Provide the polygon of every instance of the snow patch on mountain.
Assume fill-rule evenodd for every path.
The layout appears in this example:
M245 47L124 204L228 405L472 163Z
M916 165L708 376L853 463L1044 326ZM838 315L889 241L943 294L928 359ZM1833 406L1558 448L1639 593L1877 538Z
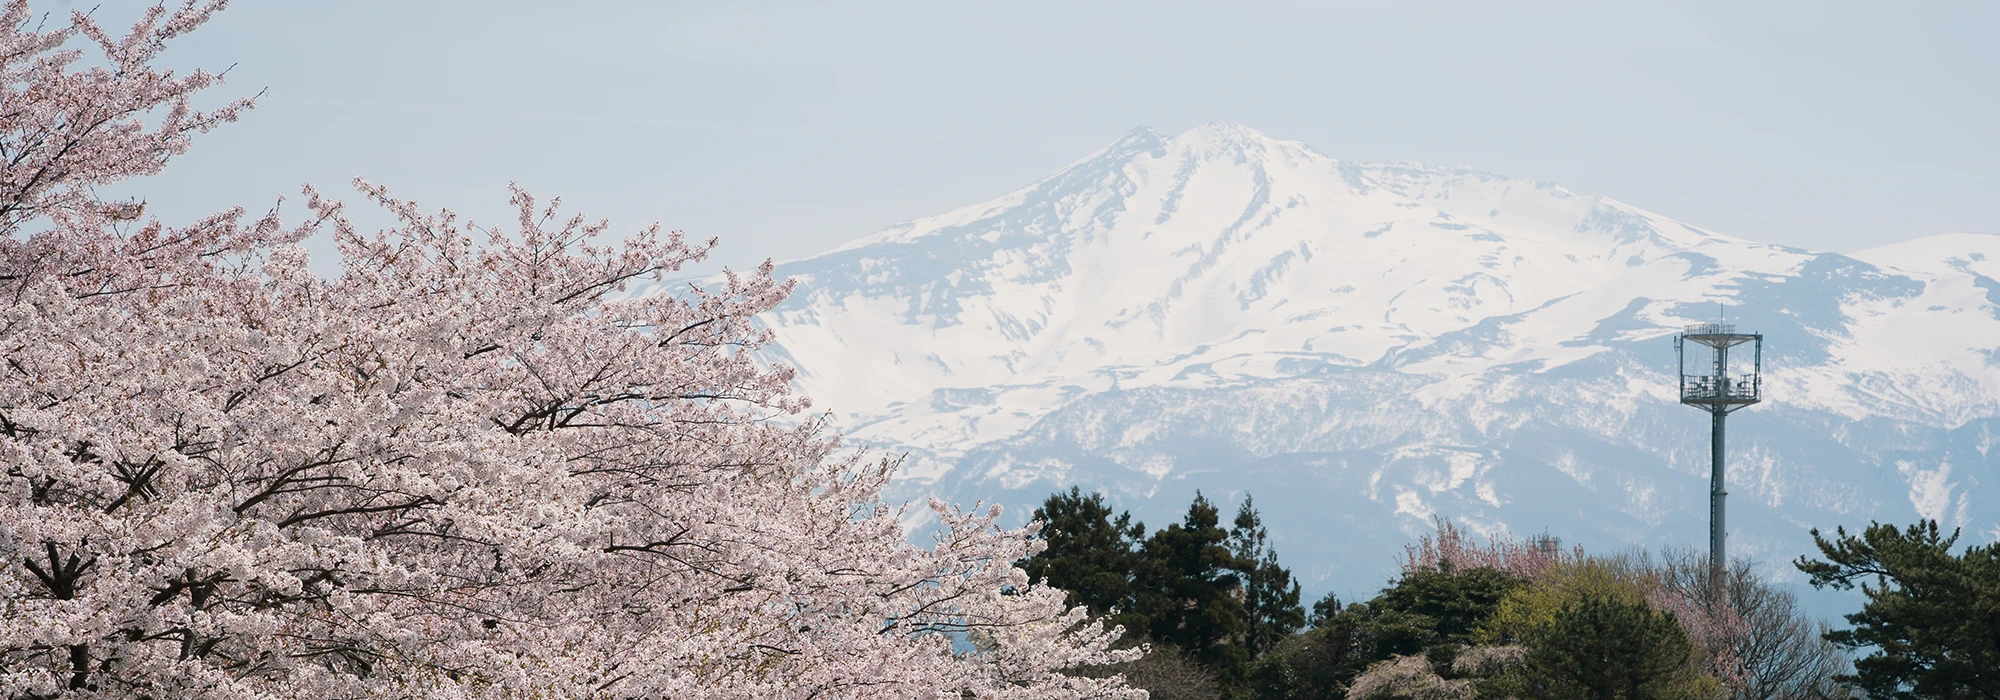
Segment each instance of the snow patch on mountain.
M1705 542L1707 419L1676 403L1672 333L1718 316L1764 334L1767 402L1731 419L1732 543L1780 562L1800 553L1806 527L1929 518L2000 533L2000 455L2000 236L1947 234L1847 255L1762 244L1697 228L1608 198L1465 168L1342 161L1235 124L1215 123L1169 137L1141 127L1094 154L999 199L893 227L778 270L800 282L791 300L765 317L804 391L832 412L850 440L909 456L901 489L1026 508L1071 483L1102 490L1158 524L1199 488L1225 498L1252 491L1288 558L1324 587L1376 580L1387 558L1434 514L1455 517L1486 531L1552 532L1595 545Z

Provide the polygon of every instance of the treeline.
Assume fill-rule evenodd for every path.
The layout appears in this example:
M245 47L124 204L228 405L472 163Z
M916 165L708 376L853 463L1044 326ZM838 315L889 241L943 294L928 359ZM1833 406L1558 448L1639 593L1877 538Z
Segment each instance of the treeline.
M1878 525L1857 536L1839 530L1831 541L1814 532L1824 560L1801 557L1797 565L1816 587L1869 583L1865 608L1847 619L1855 627L1837 630L1802 613L1792 593L1758 576L1748 561L1737 561L1717 580L1704 555L1688 550L1595 555L1544 540L1478 542L1446 520L1405 552L1400 573L1369 601L1344 602L1331 595L1305 607L1298 584L1280 563L1252 501L1248 496L1225 526L1216 505L1198 493L1180 522L1152 532L1096 495L1075 488L1050 496L1034 514L1048 548L1020 563L1029 574L1069 593L1070 602L1127 629L1127 645L1148 644L1154 652L1136 662L1078 673L1097 677L1119 672L1157 699L1406 698L2000 698L2000 546L1989 545L1951 554L1957 535L1943 536L1933 521L1903 530ZM1853 662L1852 649L1871 653Z
M1032 516L1043 525L1047 549L1019 563L1031 577L1067 591L1072 602L1168 649L1142 670L1191 679L1205 674L1159 667L1191 660L1228 687L1242 684L1256 659L1295 633L1306 622L1297 582L1278 562L1250 498L1246 498L1228 527L1222 526L1218 509L1198 493L1181 522L1147 534L1143 525L1132 521L1128 512L1114 515L1101 496L1074 489L1050 497Z

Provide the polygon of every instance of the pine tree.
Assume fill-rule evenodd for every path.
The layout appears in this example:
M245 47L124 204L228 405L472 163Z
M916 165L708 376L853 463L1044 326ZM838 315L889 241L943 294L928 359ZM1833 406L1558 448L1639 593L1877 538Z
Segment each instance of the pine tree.
M1253 656L1262 654L1297 631L1305 622L1304 611L1300 603L1300 587L1288 571L1278 563L1276 553L1267 542L1267 533L1254 506L1253 499L1247 494L1234 520L1229 539L1229 545L1244 586L1243 598L1249 627L1243 643Z
M1671 613L1660 613L1643 606L1605 597L1594 597L1563 607L1550 623L1538 627L1527 639L1526 696L1558 700L1645 700L1681 697L1686 688L1692 644Z
M1070 604L1086 606L1092 614L1100 616L1122 612L1127 613L1114 621L1133 627L1144 627L1144 620L1130 614L1133 592L1132 574L1140 567L1138 548L1144 537L1144 524L1133 522L1128 511L1116 515L1100 493L1085 494L1073 486L1068 492L1052 494L1033 514L1032 519L1044 523L1040 534L1048 548L1019 562L1032 580L1040 580L1068 592Z
M1385 619L1399 615L1414 618L1422 634L1400 648L1384 648L1385 654L1410 654L1438 644L1462 645L1471 643L1475 628L1495 613L1506 596L1524 584L1522 580L1499 570L1488 568L1457 570L1448 565L1439 569L1413 571L1406 573L1368 605L1377 618Z
M1237 593L1243 582L1235 568L1236 558L1226 545L1230 533L1220 526L1217 508L1198 492L1182 522L1155 532L1145 543L1135 609L1148 619L1151 638L1179 647L1206 665L1221 672L1248 661L1249 653L1236 643L1248 628L1247 609Z
M1488 568L1462 570L1446 567L1408 571L1368 603L1344 605L1330 594L1313 605L1312 630L1288 638L1263 655L1253 669L1250 680L1259 698L1346 698L1349 683L1370 666L1400 656L1427 657L1447 666L1459 650L1472 641L1475 628L1497 610L1501 600L1524 583L1508 574Z
M1129 513L1115 513L1101 494L1086 494L1075 487L1049 496L1034 513L1047 549L1019 563L1030 576L1069 592L1069 600L1145 636L1155 644L1174 647L1203 666L1233 694L1241 688L1255 658L1286 640L1306 622L1298 584L1279 562L1253 502L1247 497L1228 528L1222 524L1216 505L1198 493L1181 522L1147 535L1144 526L1131 520Z
M1838 528L1832 542L1812 531L1825 561L1801 557L1796 563L1814 586L1847 589L1862 580L1867 601L1859 612L1845 616L1854 628L1830 632L1826 638L1847 647L1874 651L1856 662L1854 676L1842 677L1877 698L2000 698L2000 542L1971 548L1954 557L1950 552L1959 535L1942 536L1937 521L1926 520L1900 531L1893 526L1873 522L1858 538Z

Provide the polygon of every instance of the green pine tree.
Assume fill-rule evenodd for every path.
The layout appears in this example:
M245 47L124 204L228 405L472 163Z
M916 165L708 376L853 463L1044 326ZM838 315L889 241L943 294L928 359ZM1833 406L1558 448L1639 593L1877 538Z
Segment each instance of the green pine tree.
M1855 663L1855 674L1842 677L1875 697L1903 699L1932 698L2000 698L2000 542L1966 549L1960 556L1950 554L1960 533L1942 536L1937 521L1925 520L1905 529L1873 522L1858 538L1838 528L1832 542L1811 531L1825 561L1802 557L1795 563L1815 587L1850 588L1860 580L1867 601L1859 612L1845 616L1854 628L1827 633L1826 638L1849 648L1873 650Z
M1041 523L1045 550L1018 562L1031 577L1068 592L1071 601L1155 644L1175 647L1207 669L1232 697L1245 696L1241 689L1254 659L1292 636L1305 621L1298 584L1280 563L1252 501L1246 497L1229 528L1222 525L1217 507L1198 492L1181 522L1146 536L1145 528L1123 512L1115 512L1100 494L1086 494L1075 488L1049 496L1032 516Z
M1226 545L1229 533L1221 527L1216 507L1198 492L1182 522L1155 532L1144 545L1134 611L1147 618L1151 639L1174 645L1220 674L1248 662L1249 652L1237 642L1248 629L1247 609L1236 593L1242 582L1235 568L1236 559Z
M1114 513L1100 493L1085 494L1073 486L1068 492L1050 495L1031 517L1044 524L1040 533L1048 548L1018 563L1031 578L1068 592L1071 604L1085 606L1095 615L1128 612L1133 602L1133 574L1140 566L1138 548L1144 537L1144 524L1133 522L1128 512ZM1113 622L1143 629L1145 620L1129 618Z
M1262 654L1299 630L1305 622L1305 614L1300 602L1300 588L1288 570L1279 564L1275 551L1267 542L1268 535L1254 506L1252 498L1247 494L1234 520L1228 544L1236 560L1234 564L1244 586L1243 597L1248 623L1244 644L1253 656Z
M1528 634L1526 666L1522 675L1524 696L1557 700L1646 700L1687 697L1690 684L1689 659L1694 647L1672 615L1609 597L1592 597L1561 608L1550 622Z
M1522 581L1506 573L1487 568L1455 570L1448 567L1440 570L1417 570L1406 573L1368 605L1376 619L1376 648L1381 660L1396 655L1414 654L1439 645L1463 645L1472 643L1475 629L1497 611L1503 599L1523 585ZM1398 633L1397 627L1408 627L1412 632Z

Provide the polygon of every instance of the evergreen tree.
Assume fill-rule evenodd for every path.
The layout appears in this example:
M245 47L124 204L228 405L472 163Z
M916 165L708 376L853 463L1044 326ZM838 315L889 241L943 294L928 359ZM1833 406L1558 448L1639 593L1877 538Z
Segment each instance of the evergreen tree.
M1868 600L1860 611L1845 617L1854 628L1827 633L1826 638L1850 648L1874 650L1871 654L1855 662L1855 675L1841 677L1876 697L1904 699L1927 698L2000 698L2000 543L1968 548L1961 556L1950 553L1960 533L1942 536L1937 521L1925 520L1903 530L1873 522L1858 538L1837 528L1835 540L1826 540L1816 529L1812 533L1825 561L1802 557L1795 563L1815 587L1851 588L1858 579Z
M1214 505L1198 492L1182 522L1155 532L1144 545L1135 610L1148 620L1150 636L1157 641L1172 644L1221 674L1250 660L1247 650L1237 643L1248 629L1248 611L1237 593L1243 581L1237 570L1235 557L1226 545L1230 534L1220 524L1218 512Z
M1226 528L1215 505L1198 492L1181 522L1147 535L1144 527L1122 512L1115 513L1100 494L1086 494L1075 488L1049 496L1034 513L1047 549L1018 563L1031 577L1067 591L1073 604L1082 605L1158 645L1174 647L1207 669L1232 696L1240 696L1252 660L1293 636L1306 619L1297 582L1279 562L1253 501L1247 498Z
M1330 592L1314 603L1307 620L1308 629L1317 629L1327 626L1341 615L1346 609L1336 594Z
M1690 655L1694 647L1672 615L1609 597L1592 597L1564 607L1550 621L1529 634L1523 696L1559 700L1646 700L1689 696Z
M1262 654L1299 630L1306 620L1300 602L1300 587L1288 571L1278 563L1276 552L1267 544L1267 533L1254 507L1252 498L1247 494L1234 520L1229 539L1229 545L1244 586L1243 600L1249 622L1244 644L1253 656Z
M1313 605L1312 629L1280 643L1258 661L1248 680L1258 698L1343 698L1354 679L1373 664L1401 656L1423 656L1448 667L1457 651L1472 640L1476 628L1495 613L1504 597L1524 584L1510 575L1491 569L1455 570L1448 566L1437 569L1421 569L1406 573L1366 604L1343 604L1331 594Z
M1309 629L1286 639L1260 657L1254 665L1245 685L1249 695L1257 698L1311 700L1337 700L1346 697L1347 685L1368 665L1361 647L1369 637L1363 629L1368 619L1363 604L1344 605L1331 593L1315 603Z
M1471 643L1475 629L1484 621L1492 617L1508 594L1523 585L1522 581L1506 573L1490 568L1455 570L1448 565L1438 569L1422 569L1408 572L1368 605L1375 618L1376 646L1382 660L1391 655L1417 653L1437 645L1463 645Z
M1133 522L1127 511L1115 515L1100 493L1085 494L1073 486L1068 492L1050 495L1031 517L1044 524L1040 533L1048 548L1018 563L1033 580L1042 580L1069 593L1070 604L1086 606L1093 615L1107 615L1119 610L1128 614L1115 622L1143 630L1144 620L1130 617L1133 589L1133 574L1140 566L1138 547L1144 538L1144 524Z

